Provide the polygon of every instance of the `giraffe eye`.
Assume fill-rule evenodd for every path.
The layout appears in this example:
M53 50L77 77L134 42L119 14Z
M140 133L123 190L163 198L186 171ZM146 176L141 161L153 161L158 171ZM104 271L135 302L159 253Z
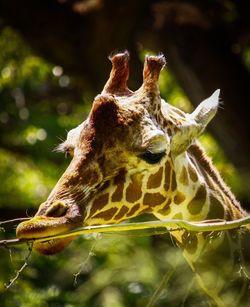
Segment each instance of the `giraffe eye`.
M165 151L158 153L153 153L149 151L145 152L144 154L140 155L140 159L141 158L145 161L150 164L155 164L159 162L160 162L160 161L165 155Z

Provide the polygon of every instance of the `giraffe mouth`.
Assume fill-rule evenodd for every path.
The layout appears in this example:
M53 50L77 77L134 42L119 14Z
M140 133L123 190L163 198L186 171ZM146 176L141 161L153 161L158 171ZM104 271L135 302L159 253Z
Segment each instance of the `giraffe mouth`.
M37 215L31 219L27 221L23 222L19 224L16 230L16 234L19 239L27 239L34 240L48 237L48 240L39 242L34 241L33 248L40 253L46 255L52 255L60 252L66 248L76 236L72 236L58 239L49 239L49 237L61 234L67 232L83 225L83 217L79 210L74 209L67 210L65 215L58 216L58 212L54 212L55 216L49 216L49 214L52 214L51 210L45 215Z

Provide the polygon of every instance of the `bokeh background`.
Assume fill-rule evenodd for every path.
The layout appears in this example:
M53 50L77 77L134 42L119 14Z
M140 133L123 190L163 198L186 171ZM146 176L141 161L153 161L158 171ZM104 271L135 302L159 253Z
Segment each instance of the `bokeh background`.
M220 87L222 104L218 114L200 140L222 175L246 210L250 210L250 123L249 116L250 90L249 74L250 66L250 1L236 1L225 0L183 1L133 0L127 1L101 0L1 0L0 5L0 221L33 215L41 202L45 199L71 159L52 151L65 138L67 132L85 119L95 96L100 92L108 77L111 65L107 58L112 52L130 50L131 64L129 86L135 90L141 85L144 54L164 53L168 63L160 78L161 93L165 100L189 112L216 89ZM146 306L170 269L179 261L173 276L166 284L155 306L209 306L209 300L199 291L191 272L168 235L142 232L134 234L93 235L81 237L74 241L67 250L57 256L45 257L34 253L28 260L28 265L13 286L6 291L5 287L24 263L29 250L26 246L0 250L0 284L1 306L101 306L105 307ZM0 230L1 239L14 237L15 226ZM141 219L153 218L149 216Z

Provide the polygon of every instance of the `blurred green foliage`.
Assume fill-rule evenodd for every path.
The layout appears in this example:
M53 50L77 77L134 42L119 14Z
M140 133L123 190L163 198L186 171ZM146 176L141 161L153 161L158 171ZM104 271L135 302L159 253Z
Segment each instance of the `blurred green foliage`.
M27 246L0 250L0 284L1 306L43 307L48 306L100 306L105 307L146 306L167 271L178 259L179 263L173 278L163 291L156 306L178 306L185 302L185 306L209 306L207 299L198 289L196 284L191 282L193 274L170 239L168 235L149 236L146 232L138 234L91 236L79 237L61 254L51 257L45 257L34 253L28 260L28 266L21 274L16 283L6 291L5 286L25 261L28 250ZM16 32L6 27L0 34L0 171L0 204L1 220L5 220L22 213L24 216L26 209L35 208L46 199L47 195L62 173L69 161L52 150L66 135L66 132L77 125L85 118L90 107L91 98L96 94L82 88L74 78L66 74L61 66L48 62L34 54ZM231 164L226 159L221 148L208 133L200 139L222 174L232 186L237 195L241 195L241 179ZM162 73L160 81L161 91L166 100L187 111L192 110L192 106L176 83L170 72L166 70ZM14 228L1 232L3 238L10 235L14 236Z
M65 136L67 131L74 127L82 121L88 109L82 102L82 94L73 80L63 73L63 67L53 65L34 55L17 34L9 28L5 28L0 35L0 46L2 51L0 59L0 96L1 100L0 117L0 131L1 135L0 142L1 149L0 154L0 177L4 179L0 188L0 207L26 208L32 206L36 207L47 195L67 163L63 157L54 153L53 149Z

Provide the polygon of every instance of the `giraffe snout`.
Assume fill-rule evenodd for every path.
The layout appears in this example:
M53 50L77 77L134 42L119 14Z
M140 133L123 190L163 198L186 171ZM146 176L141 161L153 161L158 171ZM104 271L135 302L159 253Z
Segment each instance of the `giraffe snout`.
M61 201L56 201L46 208L46 204L42 204L42 209L38 212L36 216L29 220L19 224L16 230L17 237L21 239L40 239L45 237L49 240L40 242L34 241L34 249L43 254L50 255L57 253L63 250L74 238L74 236L60 239L49 239L50 236L61 234L78 227L82 225L83 218L81 212L78 207L73 205L69 206L65 202Z

